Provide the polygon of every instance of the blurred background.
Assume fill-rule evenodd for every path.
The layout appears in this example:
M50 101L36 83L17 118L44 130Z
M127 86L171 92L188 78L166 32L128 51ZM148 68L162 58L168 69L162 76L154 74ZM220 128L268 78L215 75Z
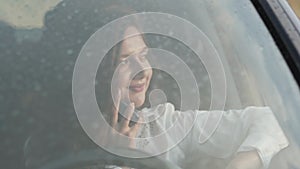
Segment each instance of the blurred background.
M0 20L5 21L9 23L18 27L36 27L41 28L43 25L43 18L46 12L63 0L29 0L31 1L21 0L16 1L14 0L10 1L4 0L0 0ZM300 0L287 0L296 14L300 19Z
M300 17L300 1L298 0L288 0L289 3L294 11L298 17L299 19Z

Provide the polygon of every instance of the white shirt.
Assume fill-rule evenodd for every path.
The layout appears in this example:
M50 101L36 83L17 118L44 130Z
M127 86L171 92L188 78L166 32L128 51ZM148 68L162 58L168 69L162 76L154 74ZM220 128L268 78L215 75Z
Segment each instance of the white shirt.
M208 157L225 160L224 166L237 152L257 150L263 164L264 168L268 168L270 162L273 156L282 149L288 146L288 142L272 111L267 107L248 107L242 110L216 111L205 111L193 110L181 112L175 110L174 106L170 103L165 103L152 108L145 108L141 111L144 116L145 121L152 121L141 125L138 135L139 138L147 138L136 142L137 148L154 155L160 155L160 157L170 161L182 167L185 163L194 159L199 163L194 166L201 168L199 165L205 165L203 161L196 159L205 159L199 157ZM152 139L157 135L157 140Z

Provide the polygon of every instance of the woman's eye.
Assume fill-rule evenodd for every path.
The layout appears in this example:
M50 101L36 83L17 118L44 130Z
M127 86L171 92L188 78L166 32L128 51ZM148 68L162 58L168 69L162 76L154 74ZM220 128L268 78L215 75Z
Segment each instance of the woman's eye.
M123 59L119 62L122 64L127 64L129 62L128 59Z

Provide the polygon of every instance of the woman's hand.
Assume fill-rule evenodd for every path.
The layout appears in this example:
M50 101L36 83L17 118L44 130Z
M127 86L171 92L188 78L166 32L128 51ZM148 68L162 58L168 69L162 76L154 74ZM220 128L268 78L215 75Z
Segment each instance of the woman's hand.
M261 169L262 167L261 159L260 158L257 152L258 151L249 151L247 152L242 152L238 153L235 157L229 164L226 168L227 169Z
M119 114L119 110L121 98L121 93L119 90L115 98L115 106L114 106L111 118L111 128L109 134L108 132L110 139L111 137L109 144L120 146L127 146L131 148L135 148L135 144L134 140L136 137L139 128L141 123L141 117L139 117L139 120L132 126L130 126L130 120L132 117L134 113L134 109L135 109L134 103L131 103L126 109L124 115L125 117L120 118ZM121 139L121 135L126 136L127 136L127 140Z

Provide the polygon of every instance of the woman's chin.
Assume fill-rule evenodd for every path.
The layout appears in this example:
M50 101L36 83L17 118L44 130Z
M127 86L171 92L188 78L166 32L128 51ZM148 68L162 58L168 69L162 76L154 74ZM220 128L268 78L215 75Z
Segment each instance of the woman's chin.
M137 108L141 107L144 103L145 99L145 95L141 96L137 96L131 97L130 101L131 99L131 102L134 102L135 106L135 108Z
M139 108L140 107L144 104L144 100L140 100L136 101L133 101L135 105L135 108Z

